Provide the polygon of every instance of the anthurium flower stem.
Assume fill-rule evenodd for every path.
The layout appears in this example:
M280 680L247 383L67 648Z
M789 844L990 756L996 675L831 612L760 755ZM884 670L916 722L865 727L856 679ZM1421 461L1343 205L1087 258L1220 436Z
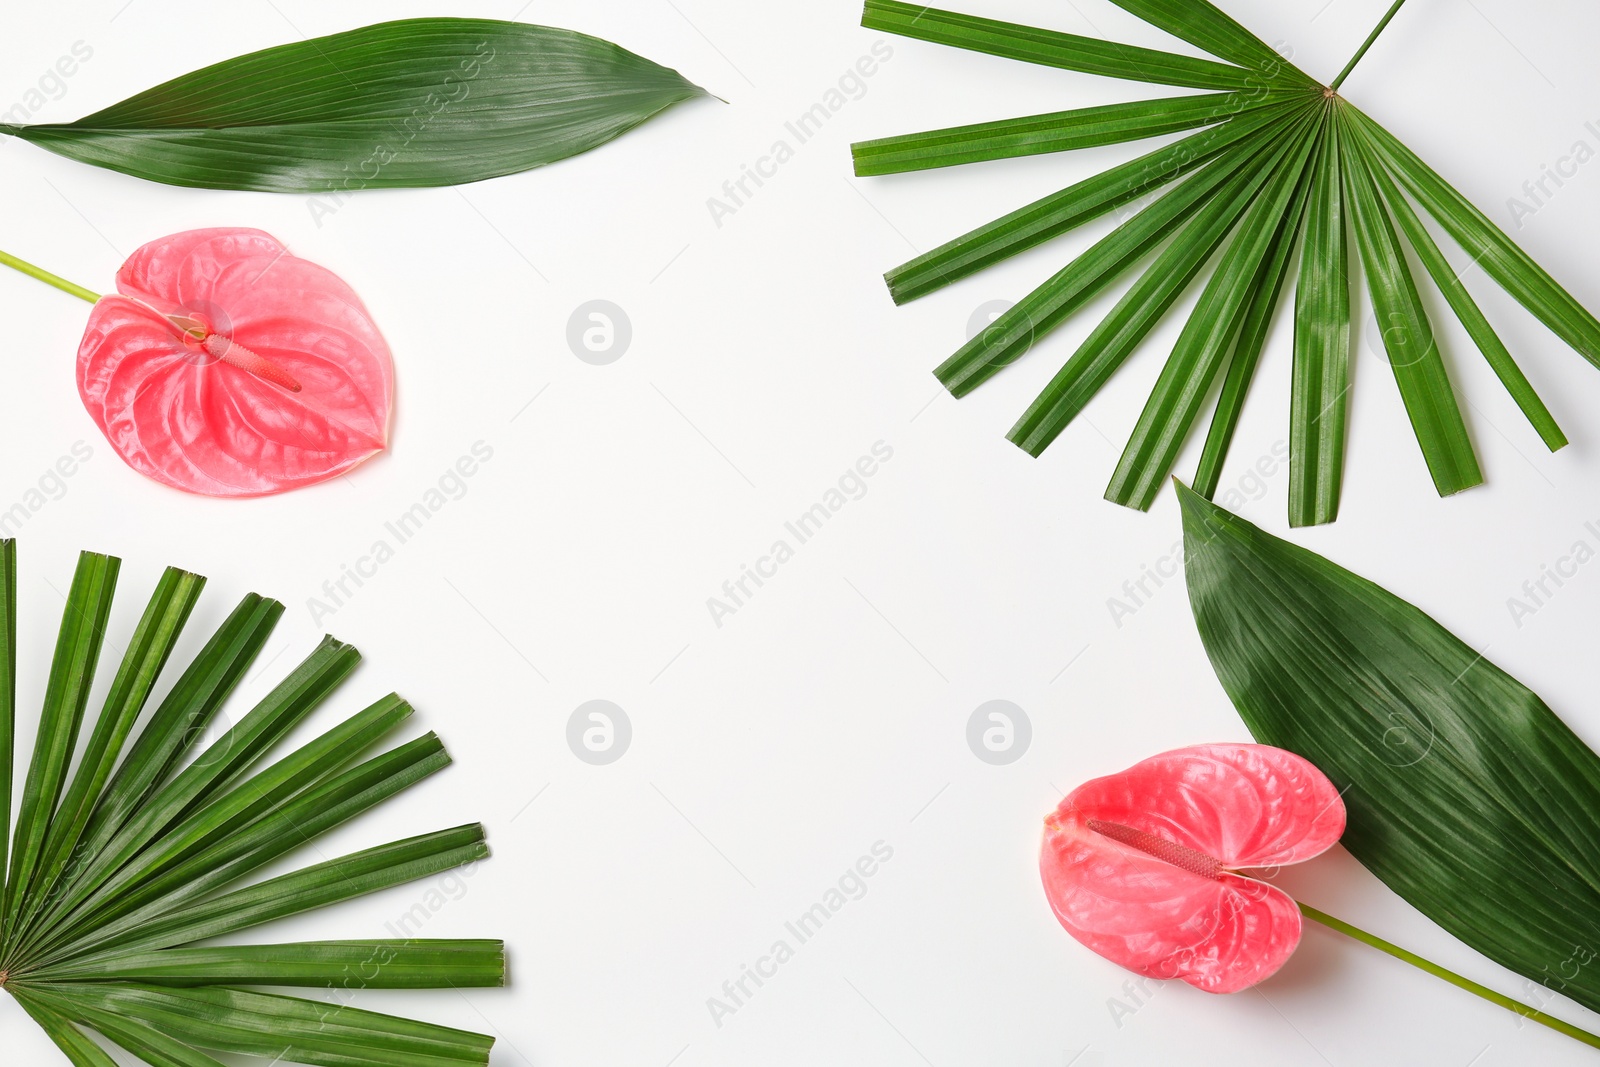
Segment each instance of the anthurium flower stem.
M1600 1037L1544 1013L1453 972L1370 933L1303 903L1296 901L1304 917L1388 954L1470 993L1590 1046L1600 1048Z
M1378 37L1384 30L1403 4L1405 0L1396 0L1345 67L1331 83L1329 89L1337 90Z
M0 263L80 298L90 303L95 303L100 299L100 295L6 252L0 250Z

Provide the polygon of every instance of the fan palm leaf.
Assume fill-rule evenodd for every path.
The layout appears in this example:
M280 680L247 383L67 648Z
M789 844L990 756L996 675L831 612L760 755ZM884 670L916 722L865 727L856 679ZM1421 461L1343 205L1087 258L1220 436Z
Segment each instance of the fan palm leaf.
M64 611L34 749L21 785L14 832L0 837L5 876L0 902L0 982L76 1067L111 1067L115 1062L91 1033L156 1067L216 1066L215 1052L334 1067L435 1067L487 1063L492 1038L351 1007L343 993L360 988L449 988L502 985L506 974L501 941L389 939L220 946L213 939L475 862L488 854L482 826L467 825L393 842L251 883L248 876L447 766L450 758L432 733L375 755L365 755L410 717L411 706L392 693L301 747L268 762L292 729L314 714L361 658L354 648L329 637L252 709L208 746L200 741L263 648L284 607L251 593L235 608L147 716L146 709L204 585L204 578L171 568L163 574L129 643L87 739L79 745L121 563L113 557L85 552L80 558ZM13 779L17 642L15 541L2 540L0 557L0 810L9 814ZM336 1002L260 992L255 987L306 987L341 992Z
M1441 177L1338 92L1340 85L1404 1L1396 1L1338 78L1322 85L1206 0L1113 0L1118 6L1215 57L1188 57L888 0L866 0L863 26L1026 62L1204 92L998 121L861 142L852 147L857 175L878 175L1109 144L1189 130L1187 137L1024 206L885 273L895 303L914 300L1151 194L1156 198L1010 308L934 371L952 395L963 396L1019 358L1140 263L1144 270L1011 429L1009 439L1037 457L1074 419L1192 286L1200 291L1111 479L1106 499L1148 510L1212 397L1216 399L1193 487L1207 497L1213 494L1281 295L1294 277L1289 516L1294 526L1335 520L1342 487L1349 389L1353 278L1364 277L1394 378L1437 493L1447 496L1482 483L1483 477L1424 296L1425 286L1436 288L1549 450L1565 446L1566 438L1422 221L1430 216L1476 265L1585 358L1600 367L1600 322ZM1411 256L1424 266L1421 278L1407 264Z

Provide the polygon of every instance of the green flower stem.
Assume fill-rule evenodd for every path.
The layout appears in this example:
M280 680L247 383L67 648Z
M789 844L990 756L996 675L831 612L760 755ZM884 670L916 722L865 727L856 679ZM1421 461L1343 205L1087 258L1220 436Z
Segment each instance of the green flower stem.
M90 303L95 303L100 299L100 295L6 252L0 250L0 263L55 287Z
M1404 2L1404 0L1396 0L1345 67L1331 83L1329 87L1333 90L1337 90L1356 65L1387 26Z
M1372 934L1303 903L1296 902L1305 917L1375 948L1488 1001L1590 1046L1600 1048L1600 1037L1521 1003L1438 965Z

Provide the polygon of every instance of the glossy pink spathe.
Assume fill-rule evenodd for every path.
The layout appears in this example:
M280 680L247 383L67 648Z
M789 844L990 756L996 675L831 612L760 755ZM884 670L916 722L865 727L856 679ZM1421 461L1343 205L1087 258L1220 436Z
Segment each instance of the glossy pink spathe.
M1336 844L1345 827L1345 807L1335 787L1316 767L1294 753L1264 745L1225 744L1182 748L1147 759L1118 774L1092 780L1070 793L1047 819L1040 866L1046 894L1059 921L1074 938L1103 957L1150 978L1180 980L1207 992L1225 993L1247 988L1275 973L1299 944L1302 915L1286 893L1239 870L1277 867L1310 859Z
M294 256L268 234L254 229L218 228L183 232L151 242L134 253L117 273L117 293L101 297L92 310L78 355L78 382L83 402L113 448L131 467L168 486L209 496L256 496L313 484L345 472L386 447L392 402L393 368L389 348L353 289L328 270Z

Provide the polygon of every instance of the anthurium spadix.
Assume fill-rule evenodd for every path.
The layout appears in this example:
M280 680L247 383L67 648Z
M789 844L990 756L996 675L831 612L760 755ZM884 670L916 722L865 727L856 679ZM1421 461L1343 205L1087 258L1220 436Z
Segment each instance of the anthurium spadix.
M101 296L1 253L0 260L94 303L78 353L77 378L82 402L113 448L134 469L173 488L211 496L256 496L309 485L344 473L386 447L395 378L389 348L356 293L334 273L293 255L269 234L253 229L215 228L182 232L150 242L133 253L116 276L116 292Z

